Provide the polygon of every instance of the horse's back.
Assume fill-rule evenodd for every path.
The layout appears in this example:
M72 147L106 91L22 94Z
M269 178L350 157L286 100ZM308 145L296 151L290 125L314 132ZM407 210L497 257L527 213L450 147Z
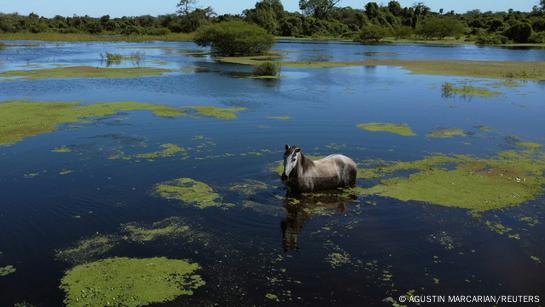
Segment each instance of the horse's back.
M336 174L339 178L339 182L343 185L351 185L355 184L357 173L357 164L350 158L344 155L338 154L334 154L326 157L322 159L315 161L315 164L324 166L328 169Z

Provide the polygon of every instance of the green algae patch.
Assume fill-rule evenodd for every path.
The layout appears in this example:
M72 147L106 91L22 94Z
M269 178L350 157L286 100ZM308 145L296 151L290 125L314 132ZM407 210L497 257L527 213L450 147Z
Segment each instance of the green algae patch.
M142 110L152 112L155 116L166 117L172 117L184 115L182 111L168 106L134 102L119 102L99 103L88 105L82 105L77 102L38 102L8 101L0 103L0 145L12 144L28 137L55 131L58 125L64 124L80 122L88 118L102 117L107 116L114 115L121 111L135 111Z
M105 254L117 245L118 241L115 237L106 235L97 235L92 237L80 240L75 246L61 250L57 250L55 255L56 259L74 264L83 263L97 258Z
M280 301L277 295L272 293L267 293L266 295L265 293L265 298L272 301L276 302L280 302Z
M174 218L170 218L165 220L153 223L151 227L139 226L138 224L134 223L125 224L121 226L122 231L128 240L135 242L143 242L152 241L161 238L170 237L174 237L187 234L190 230L190 227L181 222L179 219Z
M229 205L222 203L222 197L218 194L207 184L190 178L181 178L171 181L157 184L154 189L155 191L160 197L171 200L175 200L190 204L198 208L204 209L210 207L229 207Z
M279 120L286 121L292 119L288 116L269 116L266 118L273 120Z
M72 151L72 149L71 148L66 146L61 146L63 147L58 147L53 149L52 151L51 149L51 152L58 153L71 153Z
M442 86L442 95L445 97L450 97L454 95L469 96L492 97L498 96L502 94L501 92L491 91L485 88L480 87L476 87L468 85L456 86L454 84L446 82Z
M394 177L384 179L377 185L368 189L357 188L356 193L367 195L371 194L394 198L403 201L417 201L449 207L463 208L478 212L515 206L534 199L543 192L545 164L545 160L542 156L522 152L498 155L496 158L482 159L465 156L442 156L438 155L411 162L400 162L372 169L361 169L358 177L368 179L393 175ZM394 176L397 171L413 171L407 176Z
M171 301L182 295L192 295L193 291L205 285L205 281L198 275L194 274L201 267L197 264L188 262L184 260L176 260L164 258L148 258L142 259L120 258L110 258L74 267L65 274L61 281L60 288L65 291L66 295L64 302L67 306L106 306L110 305L131 306L138 306Z
M15 267L11 265L6 265L8 266L0 267L0 277L3 277L12 274L16 272L16 268Z
M350 255L343 251L339 251L341 252L334 252L329 254L327 258L327 260L332 268L337 268L347 264L351 264L351 260Z
M122 68L101 68L86 66L73 66L69 67L61 67L48 69L26 70L13 70L0 73L0 78L21 78L25 80L52 79L88 78L130 78L150 76L158 76L172 71L167 69L146 67Z
M364 130L372 132L386 132L396 134L403 136L414 136L416 135L412 130L407 124L380 123L379 123L364 123L356 125L358 128Z
M202 106L189 106L191 107L186 107L191 109L200 115L206 117L210 117L218 119L227 120L232 120L237 118L237 113L246 110L246 108L236 107L230 107L222 108L224 107Z
M59 174L59 175L64 176L71 174L75 171L67 169L66 169L64 169L60 171Z
M439 128L433 130L427 134L427 137L432 138L444 138L459 137L463 137L467 136L467 134L464 130L457 128Z
M173 144L164 144L160 146L161 150L153 152L147 153L137 154L133 156L136 158L145 159L166 158L175 156L177 154L185 151L185 149L178 146L179 145Z

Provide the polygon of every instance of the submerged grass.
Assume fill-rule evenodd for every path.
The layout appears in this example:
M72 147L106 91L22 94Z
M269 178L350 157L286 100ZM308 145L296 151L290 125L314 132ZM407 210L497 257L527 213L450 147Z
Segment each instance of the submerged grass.
M190 231L190 227L182 222L181 220L174 218L170 218L165 220L153 223L150 227L140 226L135 223L131 223L122 225L122 231L127 238L131 241L136 242L143 242L152 241L164 237L172 237L180 235L184 235Z
M0 73L0 78L12 78L16 77L26 80L51 79L87 78L129 78L151 76L158 76L165 73L172 72L172 70L160 68L143 67L121 68L105 68L86 66L67 66L47 69L25 70L13 70Z
M358 66L393 66L402 67L416 74L444 75L449 76L461 76L485 78L507 79L520 80L545 80L545 62L511 61L482 61L448 60L421 61L415 60L369 60L365 61L352 61L348 62L324 61L276 61L279 65L289 68L300 68L304 69L317 68L353 67ZM257 65L266 60L279 60L280 57L270 59L270 56L261 56L259 57L225 57L216 59L220 62L247 65Z
M184 114L182 111L168 106L134 102L120 102L100 103L88 105L82 105L77 102L36 102L8 101L0 103L0 145L13 144L25 138L54 131L58 126L62 124L78 122L87 118L100 117L111 115L115 115L118 111L129 111L144 110L151 111L155 116L167 117L180 116Z
M463 137L467 136L467 134L464 130L457 128L439 128L433 130L427 134L427 137L434 138L449 138L459 136Z
M205 281L198 275L194 274L201 267L196 263L190 263L184 260L176 260L164 258L148 258L142 259L120 258L110 258L74 267L65 274L61 281L60 288L66 292L64 303L68 306L107 306L111 305L128 306L138 306L171 301L182 295L192 295L194 290L205 285Z
M185 149L175 144L164 144L160 146L161 150L153 152L147 153L143 153L134 155L133 157L140 159L148 159L165 158L172 157L177 154L185 151Z
M202 116L209 117L226 120L232 120L237 118L237 113L246 110L246 108L238 107L229 107L225 108L221 107L205 106L189 106L188 108L193 110Z
M476 87L468 85L456 86L453 84L448 82L444 82L442 86L442 95L445 97L450 97L454 95L471 96L489 97L493 97L501 95L503 93L495 91L491 91L485 88L480 87Z
M415 136L415 134L410 127L406 124L381 123L363 123L356 126L363 130L374 132L387 132L404 136Z
M115 237L106 235L95 235L95 236L78 241L77 244L72 247L56 251L55 257L59 260L75 264L84 263L97 258L109 252L113 247L117 245L117 240Z
M395 177L380 180L380 184L368 189L357 188L361 193L381 195L405 201L418 201L450 207L464 208L477 212L515 206L534 199L543 192L545 164L545 155L525 152L505 152L494 158L483 159L460 155L456 156L447 156L437 155L411 162L397 162L389 165L368 169L362 169L358 174L360 178L381 178L389 176ZM413 171L409 176L395 176L398 171Z

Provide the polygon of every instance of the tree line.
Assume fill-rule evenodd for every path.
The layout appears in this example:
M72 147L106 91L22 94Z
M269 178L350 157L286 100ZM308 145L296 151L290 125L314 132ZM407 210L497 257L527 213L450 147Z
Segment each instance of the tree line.
M379 41L387 37L402 39L443 39L447 37L470 40L484 44L523 43L545 43L545 0L541 0L530 12L523 12L511 10L501 12L483 12L476 10L460 13L445 10L433 11L423 3L417 3L408 7L402 7L398 1L391 1L384 5L373 2L362 2L361 8L339 7L339 0L299 0L300 12L289 12L284 9L281 0L260 0L251 8L245 10L240 14L216 14L212 7L200 8L195 0L180 0L176 13L158 16L143 15L145 16L112 18L108 15L100 17L81 16L45 18L33 13L26 16L15 14L0 14L0 32L14 33L18 32L37 33L45 32L134 35L165 35L171 33L191 33L203 26L217 23L239 21L256 24L274 36L307 37L332 37L366 41Z

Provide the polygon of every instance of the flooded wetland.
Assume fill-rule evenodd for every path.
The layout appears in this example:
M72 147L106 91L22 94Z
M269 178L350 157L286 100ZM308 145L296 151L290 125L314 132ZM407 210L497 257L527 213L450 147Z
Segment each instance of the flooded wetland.
M545 295L545 120L545 50L448 45L393 44L374 45L334 42L279 40L270 54L254 57L214 58L207 49L188 42L99 42L69 43L6 41L0 53L0 305L69 306L137 305L184 306L296 306L403 306L397 299L403 295L499 295L506 294ZM358 164L358 180L355 188L311 194L289 195L280 178L285 143L298 145L307 157L314 159L338 152L348 156ZM253 66L264 61L277 61L281 71L275 79L252 76Z

